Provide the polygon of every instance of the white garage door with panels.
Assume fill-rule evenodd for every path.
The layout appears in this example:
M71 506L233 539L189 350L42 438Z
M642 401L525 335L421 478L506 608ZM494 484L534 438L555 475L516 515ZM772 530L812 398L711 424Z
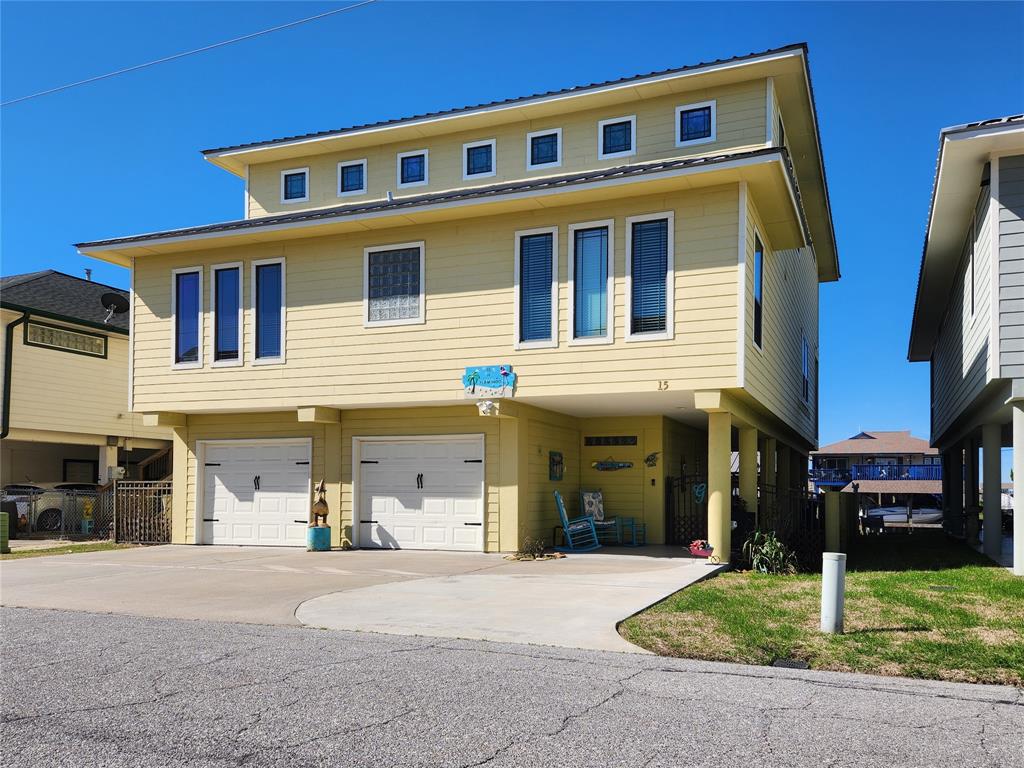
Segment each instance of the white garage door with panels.
M198 447L202 490L200 544L290 546L305 546L311 495L311 440L268 439L255 441L200 441Z
M483 435L401 439L354 438L359 485L358 490L359 547L483 551L484 442Z

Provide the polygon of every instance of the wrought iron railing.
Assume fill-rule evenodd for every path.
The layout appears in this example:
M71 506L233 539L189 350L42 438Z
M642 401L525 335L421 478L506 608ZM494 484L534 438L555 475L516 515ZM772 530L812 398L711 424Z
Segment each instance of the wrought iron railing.
M866 480L942 480L942 466L937 464L909 465L857 464L847 468L813 468L809 474L810 478L818 484L844 484L855 481Z

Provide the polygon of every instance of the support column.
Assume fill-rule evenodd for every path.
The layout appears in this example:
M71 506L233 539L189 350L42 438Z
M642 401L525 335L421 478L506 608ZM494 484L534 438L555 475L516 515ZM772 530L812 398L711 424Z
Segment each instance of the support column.
M708 413L708 541L723 564L730 560L731 538L731 414L724 411Z
M978 517L977 519L979 478L978 463L978 447L973 437L969 437L964 444L964 498L965 532L968 543L974 545L978 543Z
M118 449L117 445L101 445L98 450L98 479L101 484L105 484L116 478L116 469L118 465Z
M964 466L963 451L961 445L957 445L946 453L947 460L943 469L948 496L944 496L944 506L948 511L949 519L953 526L953 531L964 532L964 525L965 515L963 494L964 478Z
M991 558L998 561L1002 546L1001 517L1001 424L985 424L982 429L983 455L983 476L984 552Z
M193 536L188 536L188 520L187 495L189 464L188 428L184 426L173 428L172 435L172 544L197 543L197 528L193 525Z
M745 504L746 511L751 514L755 514L758 500L757 483L757 459L758 439L757 428L743 427L738 430L739 442L739 493Z
M767 494L765 491L765 486L772 485L773 481L769 476L769 458L768 445L770 438L761 437L758 441L759 459L759 474L758 481L761 491L759 496L757 509L753 510L755 514L755 529L766 512ZM774 445L771 457L772 466L774 466Z
M1013 573L1018 576L1024 576L1024 521L1024 474L1024 405L1015 402L1012 407L1013 417L1013 465L1014 517L1013 556Z

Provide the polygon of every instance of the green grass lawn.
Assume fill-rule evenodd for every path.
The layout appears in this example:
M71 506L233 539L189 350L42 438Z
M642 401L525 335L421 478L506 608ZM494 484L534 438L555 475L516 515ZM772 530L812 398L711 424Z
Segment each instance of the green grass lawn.
M70 542L65 546L50 547L34 549L20 549L4 554L0 554L0 561L7 560L30 558L73 553L91 552L130 548L138 545L115 543L108 541L83 543Z
M845 635L826 635L819 632L820 574L773 576L732 571L679 592L620 625L621 634L630 641L661 655L766 665L779 658L807 661L811 668L960 681L1024 685L1024 581L964 546L932 533L864 538L850 555L846 578Z

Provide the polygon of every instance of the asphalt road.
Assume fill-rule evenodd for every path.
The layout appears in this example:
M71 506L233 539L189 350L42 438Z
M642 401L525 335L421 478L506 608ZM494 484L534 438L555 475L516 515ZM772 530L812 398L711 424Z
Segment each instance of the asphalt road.
M918 682L900 679L711 664L628 654L299 628L7 608L0 610L2 719L0 733L4 766L151 766L155 768L249 766L648 766L763 766L1008 767L1024 765L1024 692L1010 688Z

